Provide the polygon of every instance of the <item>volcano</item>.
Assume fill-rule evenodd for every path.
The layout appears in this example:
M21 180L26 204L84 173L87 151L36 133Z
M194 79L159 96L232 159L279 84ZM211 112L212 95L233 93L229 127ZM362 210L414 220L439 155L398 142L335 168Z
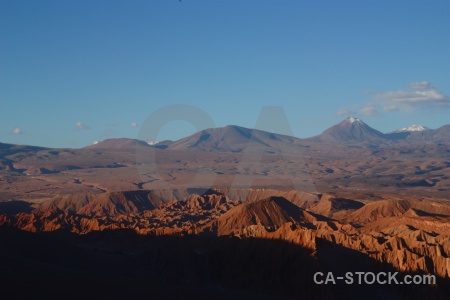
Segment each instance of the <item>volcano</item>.
M311 138L313 140L330 143L342 143L363 142L385 141L387 138L383 133L376 130L372 128L361 120L361 119L350 117L333 126L326 130L318 136Z

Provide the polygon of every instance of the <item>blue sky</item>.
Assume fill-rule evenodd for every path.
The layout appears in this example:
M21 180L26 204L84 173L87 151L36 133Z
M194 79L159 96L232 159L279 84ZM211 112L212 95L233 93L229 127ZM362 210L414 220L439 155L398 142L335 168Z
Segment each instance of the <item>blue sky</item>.
M450 123L450 1L197 1L192 0L136 1L0 1L0 142L57 147L82 147L107 138L122 137L137 138L142 123L156 111L169 105L187 104L204 111L218 127L232 124L253 128L263 107L277 105L283 107L295 136L303 138L316 135L350 115L359 117L376 129L386 132L412 124L419 124L434 128ZM181 138L196 131L194 125L182 120L169 123L158 133L158 140Z

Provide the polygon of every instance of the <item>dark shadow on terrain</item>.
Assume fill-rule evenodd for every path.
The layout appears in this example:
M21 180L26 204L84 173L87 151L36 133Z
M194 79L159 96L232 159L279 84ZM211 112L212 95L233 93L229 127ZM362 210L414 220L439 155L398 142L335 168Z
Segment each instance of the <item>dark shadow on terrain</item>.
M427 216L434 217L448 218L450 216L448 215L442 214L432 213L417 209L410 209L413 210L418 216L423 217Z
M186 189L189 194L197 194L201 196L206 195L224 195L224 194L214 190L215 189L207 188L188 188Z
M34 209L31 205L31 203L25 201L17 200L18 201L14 201L0 202L0 214L13 215L20 213L31 213Z
M355 210L360 208L364 206L364 203L350 199L342 198L334 198L336 199L332 199L332 208L337 211L342 210Z
M39 152L37 151L48 149L48 148L34 146L20 145L19 145L0 143L0 158L19 153L30 153Z
M282 240L253 239L243 239L226 237L212 238L197 236L140 236L129 230L119 230L96 232L82 236L64 232L42 233L37 234L21 231L5 226L0 226L0 278L2 299L28 299L34 297L54 299L273 299L448 299L448 290L427 286L347 285L318 285L313 282L313 276L317 271L326 272L368 271L389 270L389 266L377 263L360 253L320 240L316 258L310 250Z
M431 182L431 183L424 179L423 179L421 180L420 180L412 182L408 182L404 183L405 186L412 187L418 187L416 186L423 187L432 187L436 185L436 183L435 182Z
M394 280L391 284L363 284L357 284L358 280L358 275L354 272L371 272L378 274L379 272L392 273L398 272L396 278L400 284L406 275L424 275L424 272L400 272L391 265L385 263L381 263L360 252L341 246L324 239L316 238L317 250L317 257L321 267L332 273L335 277L340 276L345 278L346 272L353 272L354 283L350 285L346 284L343 280L336 280L336 285L331 285L333 295L340 299L415 299L419 300L424 299L450 299L450 282L448 278L441 278L436 276L436 285L394 284ZM381 280L389 279L382 276ZM369 281L373 278L368 276ZM359 294L359 298L354 296Z

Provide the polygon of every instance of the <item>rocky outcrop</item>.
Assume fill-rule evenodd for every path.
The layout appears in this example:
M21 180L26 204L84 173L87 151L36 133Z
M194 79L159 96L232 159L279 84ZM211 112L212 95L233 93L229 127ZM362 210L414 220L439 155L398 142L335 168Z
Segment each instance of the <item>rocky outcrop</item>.
M136 197L133 205L122 203L122 196L114 195L94 200L84 198L60 199L31 213L19 213L12 216L0 215L0 224L6 224L29 232L56 231L83 234L99 231L122 229L128 229L142 235L201 235L284 240L310 249L314 251L318 249L317 239L326 240L336 245L362 253L380 262L387 263L401 271L420 271L446 278L450 277L450 216L446 215L448 207L445 203L436 203L411 200L385 200L369 203L339 220L328 218L317 213L319 212L336 217L340 204L343 209L353 210L360 202L344 199L326 198L324 202L312 207L310 211L301 208L284 198L276 196L248 202L233 200L218 191L211 191L202 195L192 194L181 201L173 201L141 211L140 200L149 202L147 196L140 198ZM108 208L108 202L123 208L124 214L120 210Z
M160 206L168 199L176 199L173 194L170 198L165 195L161 196L158 192L150 191L139 191L112 192L95 194L76 194L59 196L55 197L49 201L44 202L38 206L38 210L45 211L51 209L56 208L73 213L89 216L113 216L121 214L134 213L138 213L146 210L150 210Z
M183 189L137 190L132 191L78 194L72 194L57 196L50 200L42 203L38 206L38 210L44 211L55 208L74 213L89 216L113 216L121 214L133 213L137 213L161 207L163 204L173 202L172 206L177 206L176 202L195 198L197 202L202 200L202 196L207 196L212 199L217 199L221 198L232 199L243 202L253 201L275 196L283 197L298 206L304 208L308 208L318 201L318 195L302 192L292 190L288 191L279 191L271 189L222 189ZM215 198L210 195L215 195L220 196ZM189 202L193 205L193 201Z
M217 232L218 235L241 235L248 236L251 231L256 231L260 233L267 232L272 232L277 230L284 225L288 223L293 226L297 225L308 228L317 229L318 225L319 219L325 220L326 218L313 215L295 205L284 198L275 196L269 198L245 203L230 210L218 218L216 222ZM259 236L259 234L250 234L250 236Z

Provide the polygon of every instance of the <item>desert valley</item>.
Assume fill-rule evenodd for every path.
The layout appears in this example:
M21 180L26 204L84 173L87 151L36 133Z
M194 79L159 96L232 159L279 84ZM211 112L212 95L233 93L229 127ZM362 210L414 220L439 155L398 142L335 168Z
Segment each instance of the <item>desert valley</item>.
M304 139L235 126L207 129L177 141L154 143L130 139L109 139L81 149L54 149L22 145L0 144L0 233L2 244L0 251L0 272L4 285L3 294L20 298L35 295L37 291L50 297L63 293L65 298L132 297L139 299L205 298L210 299L350 299L362 297L366 299L448 299L450 295L450 124L436 129L413 126L390 133L381 133L358 119L350 117L315 137ZM437 283L430 285L348 285L342 284L318 285L313 282L314 272L327 273L397 271L401 274L429 274L437 276Z

